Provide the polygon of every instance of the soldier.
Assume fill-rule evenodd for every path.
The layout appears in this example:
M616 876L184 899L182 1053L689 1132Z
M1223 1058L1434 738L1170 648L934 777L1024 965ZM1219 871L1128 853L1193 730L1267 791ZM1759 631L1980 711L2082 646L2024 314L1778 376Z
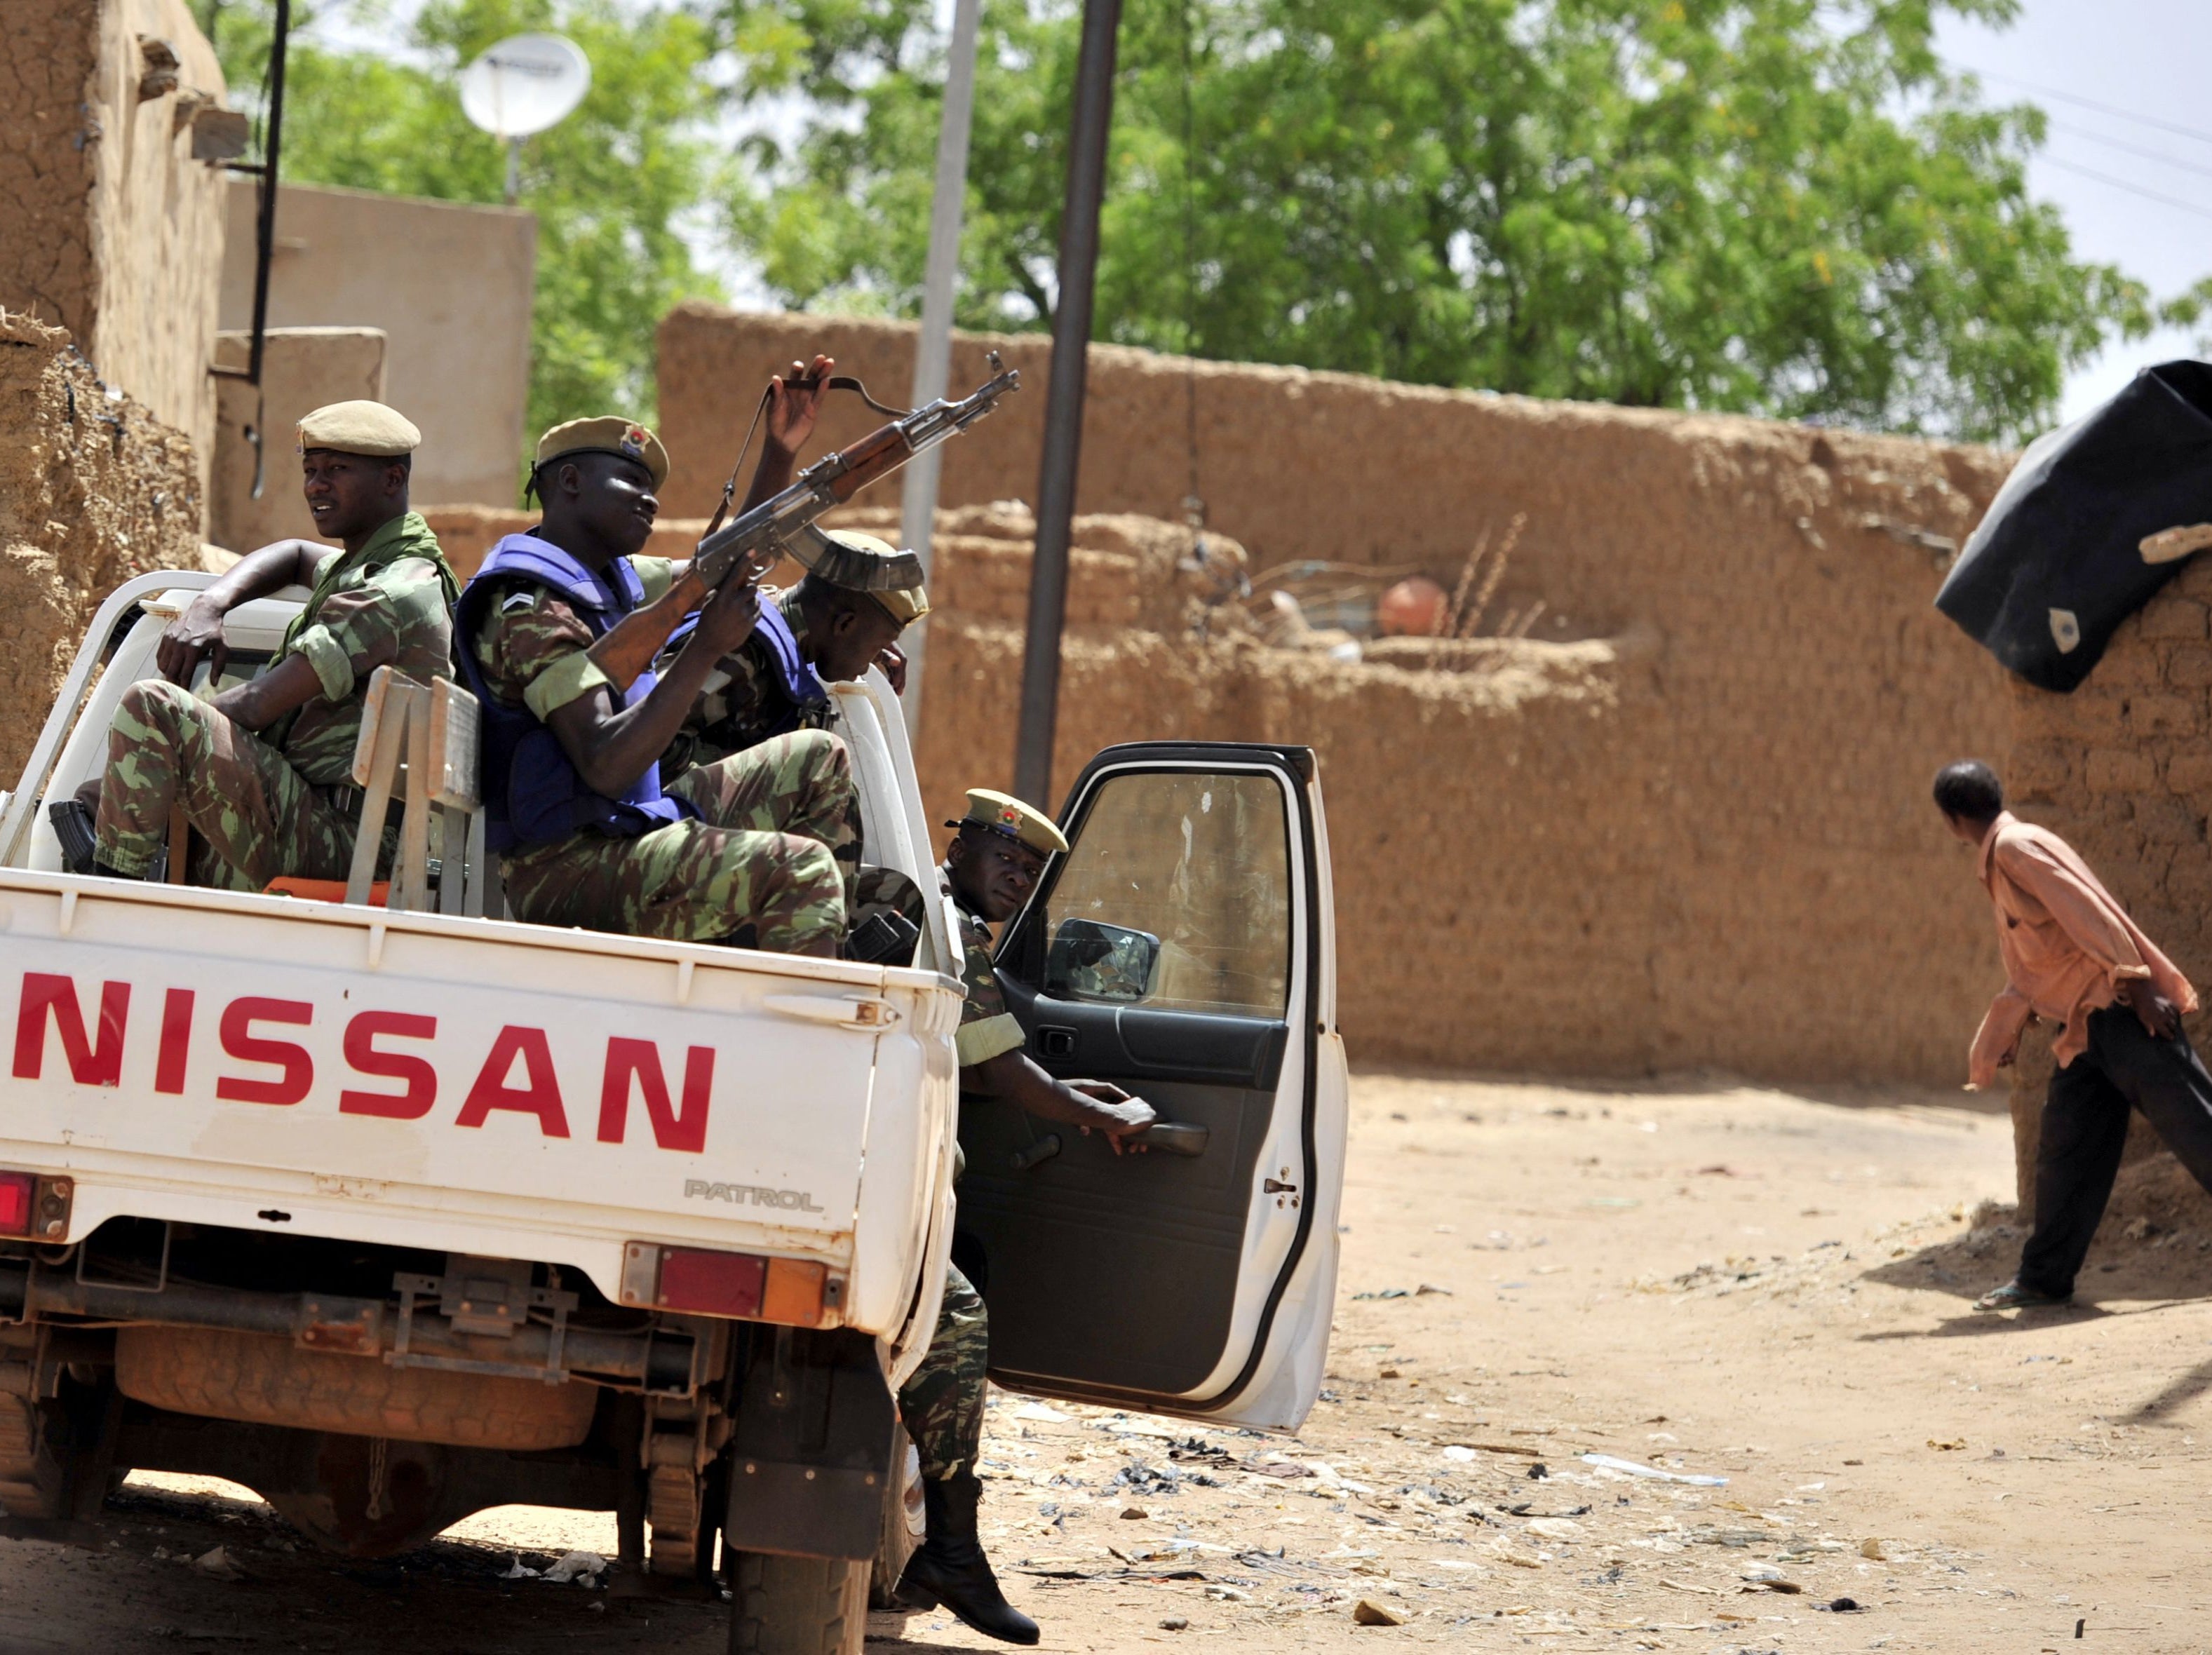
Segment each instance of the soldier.
M992 962L990 927L1019 911L1052 853L1066 851L1066 840L1045 814L1001 792L973 789L939 876L958 914L966 998L956 1040L963 1093L1000 1097L1048 1120L1104 1133L1115 1153L1144 1148L1140 1138L1156 1118L1151 1106L1105 1082L1059 1082L1026 1057L1025 1034L1006 1007ZM1039 1637L1036 1623L1006 1603L981 1546L976 1526L980 1483L975 1473L983 1419L988 1334L985 1304L959 1267L949 1266L939 1321L929 1351L900 1393L901 1413L921 1463L927 1517L926 1540L911 1558L901 1582L901 1594L918 1602L940 1603L973 1629L1007 1642L1034 1645Z
M664 766L664 776L728 755L793 729L827 728L835 715L824 682L860 679L873 665L881 665L895 693L903 694L907 663L896 643L904 629L930 611L919 558L872 536L850 530L809 533L792 551L806 573L797 585L763 604L758 623L743 647L720 661Z
M532 483L544 513L533 532L504 537L471 582L456 610L457 655L485 712L485 784L489 843L504 854L507 899L522 919L679 940L723 941L788 952L834 956L843 941L848 896L836 853L852 844L858 819L848 755L842 741L823 730L796 730L720 762L685 769L663 790L659 762L716 662L742 646L760 617L757 589L732 584L719 589L702 609L690 636L664 667L618 694L586 651L635 607L668 588L675 566L636 555L649 537L669 460L657 437L637 423L612 416L568 422L548 431L538 443ZM771 398L769 452L752 493L759 495L811 427L817 391L778 382Z
M257 892L281 876L337 880L349 872L361 803L349 776L368 679L380 664L423 678L447 670L455 582L434 533L409 504L410 470L420 432L395 410L372 401L350 401L315 409L297 427L306 499L319 530L342 543L343 553L310 541L286 540L254 551L198 597L163 634L156 658L165 677L136 683L125 692L111 728L109 760L97 792L94 870L119 877L147 877L167 845L172 807L179 807L207 847L192 870L202 882ZM204 658L218 682L224 664L223 617L239 604L296 584L313 590L268 670L200 700L186 688Z

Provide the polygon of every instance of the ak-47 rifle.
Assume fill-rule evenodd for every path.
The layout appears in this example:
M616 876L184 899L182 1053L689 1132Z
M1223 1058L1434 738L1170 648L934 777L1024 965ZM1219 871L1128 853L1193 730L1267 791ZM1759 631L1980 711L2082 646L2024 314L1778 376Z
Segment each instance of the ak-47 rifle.
M892 421L841 451L834 452L809 467L787 488L704 537L684 574L664 595L631 612L591 646L588 657L623 693L652 664L678 627L715 591L732 578L757 583L781 557L787 545L828 512L849 501L860 490L990 414L1003 396L1019 387L1019 371L1006 369L994 351L988 358L993 377L967 397L956 402L941 398Z

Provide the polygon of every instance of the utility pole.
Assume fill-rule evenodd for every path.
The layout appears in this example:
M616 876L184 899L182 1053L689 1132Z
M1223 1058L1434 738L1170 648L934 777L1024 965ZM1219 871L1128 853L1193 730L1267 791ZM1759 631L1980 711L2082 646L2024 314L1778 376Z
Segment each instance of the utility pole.
M1058 294L1036 510L1036 531L1018 737L1015 791L1022 797L1049 810L1049 790L1075 491L1077 482L1108 140L1110 124L1121 0L1085 0L1073 103L1065 210L1058 258Z
M945 395L949 381L950 334L957 276L973 105L980 0L956 0L939 134L930 236L910 407L921 407ZM931 571L933 520L939 494L942 448L934 446L912 459L904 472L902 511L902 544L918 554L926 581ZM928 623L926 617L909 629L902 644L908 662L903 708L909 735L918 739Z

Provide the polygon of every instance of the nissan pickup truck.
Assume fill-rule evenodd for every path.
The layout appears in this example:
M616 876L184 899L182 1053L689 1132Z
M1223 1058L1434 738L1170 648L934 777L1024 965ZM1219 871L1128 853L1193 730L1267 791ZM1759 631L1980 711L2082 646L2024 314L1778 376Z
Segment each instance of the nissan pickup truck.
M514 923L492 894L399 907L72 874L47 809L100 773L118 697L155 667L160 632L209 576L176 572L131 579L97 614L15 791L0 796L0 1003L13 1022L0 1124L0 1499L6 1534L82 1539L131 1469L216 1475L252 1488L313 1541L354 1558L398 1553L482 1507L509 1502L614 1512L627 1579L730 1595L732 1650L860 1650L872 1563L908 1525L894 1395L928 1343L956 1223L988 1284L994 1378L1015 1391L1273 1430L1295 1430L1318 1393L1332 1315L1347 1077L1337 1031L1328 846L1313 755L1297 747L1159 742L1109 748L1084 769L1061 815L1071 844L1003 936L998 964L1036 1059L1052 1072L1113 1080L1151 1101L1200 1154L1125 1155L957 1088L957 957L899 705L881 677L836 687L837 726L855 755L868 864L897 869L930 895L909 965L826 961ZM228 617L226 684L265 665L304 593L295 589Z

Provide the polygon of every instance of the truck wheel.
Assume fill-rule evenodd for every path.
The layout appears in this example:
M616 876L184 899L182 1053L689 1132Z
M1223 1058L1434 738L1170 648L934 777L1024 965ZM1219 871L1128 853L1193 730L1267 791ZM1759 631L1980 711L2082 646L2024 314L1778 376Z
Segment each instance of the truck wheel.
M20 1519L61 1519L71 1515L71 1458L65 1441L58 1445L56 1436L66 1437L66 1424L55 1404L40 1404L21 1396L0 1396L0 1504L8 1516Z
M732 1588L730 1648L732 1655L860 1655L866 1632L869 1566L865 1562L733 1551L729 1555Z
M925 1538L925 1519L919 1458L902 1425L896 1428L892 1463L899 1470L885 1499L877 1552L871 1565L870 1609L885 1611L895 1607L895 1595L908 1560Z

